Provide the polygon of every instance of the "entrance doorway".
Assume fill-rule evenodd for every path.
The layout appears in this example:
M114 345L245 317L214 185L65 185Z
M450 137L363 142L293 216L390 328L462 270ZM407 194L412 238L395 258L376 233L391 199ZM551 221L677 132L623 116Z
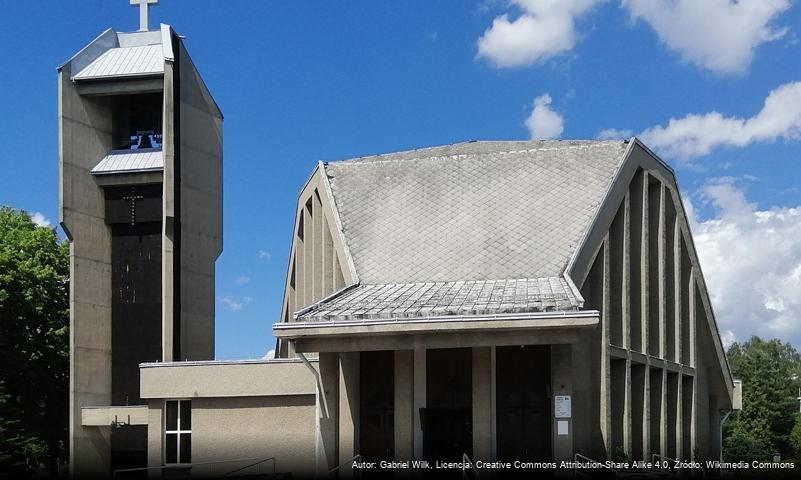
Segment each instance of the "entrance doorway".
M472 351L469 347L458 349L439 349L427 350L426 365L426 407L422 413L423 442L424 458L432 463L437 460L446 461L460 461L464 453L472 458Z
M548 395L550 380L550 348L546 346L510 346L496 348L496 417L497 457L499 461L551 461L551 415Z
M394 353L390 351L360 352L360 453L365 461L393 460L394 456Z

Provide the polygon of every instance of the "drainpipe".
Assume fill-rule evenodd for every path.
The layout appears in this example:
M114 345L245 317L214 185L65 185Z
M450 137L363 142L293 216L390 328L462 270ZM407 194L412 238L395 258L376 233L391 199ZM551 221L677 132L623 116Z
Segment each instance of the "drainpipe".
M310 363L303 353L299 352L293 348L295 351L295 353L301 360L315 378L317 389L318 396L321 400L324 414L325 418L330 418L325 392L323 387L322 380L319 373ZM294 340L290 340L290 343L294 344Z

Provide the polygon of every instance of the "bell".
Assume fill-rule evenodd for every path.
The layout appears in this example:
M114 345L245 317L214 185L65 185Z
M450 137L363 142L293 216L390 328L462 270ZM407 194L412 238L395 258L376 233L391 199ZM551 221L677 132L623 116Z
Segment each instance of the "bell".
M139 140L138 149L140 149L153 148L152 143L150 139L150 135L146 132L141 132L139 135Z

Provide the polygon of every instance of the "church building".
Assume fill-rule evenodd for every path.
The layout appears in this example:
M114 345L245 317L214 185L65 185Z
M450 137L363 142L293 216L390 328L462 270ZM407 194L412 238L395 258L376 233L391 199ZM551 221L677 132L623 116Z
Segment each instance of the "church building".
M70 470L73 477L212 477L281 474L350 477L361 462L412 461L559 463L585 457L601 461L624 455L633 460L719 458L719 413L737 407L737 397L673 170L636 138L619 141L477 141L317 164L299 192L280 316L273 325L277 358L222 362L214 359L214 264L222 249L222 115L178 35L168 24L149 31L146 7L155 0L131 0L143 10L140 32L105 31L58 69L61 222L71 244Z

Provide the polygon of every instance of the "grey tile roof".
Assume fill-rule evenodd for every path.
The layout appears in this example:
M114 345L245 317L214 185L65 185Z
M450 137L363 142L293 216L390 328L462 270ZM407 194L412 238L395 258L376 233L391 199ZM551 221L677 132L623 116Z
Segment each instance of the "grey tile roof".
M627 141L548 141L492 142L465 143L327 163L325 167L345 238L361 284L402 284L426 282L450 282L515 278L560 277L589 226L625 156Z
M307 322L334 321L348 321L364 319L381 319L414 318L453 315L482 315L577 310L580 304L563 276L546 278L395 284L371 285L360 285L335 295L312 306L298 315L298 321Z
M115 77L161 75L164 70L164 60L162 44L150 45L110 48L80 71L73 75L73 80L88 80Z
M130 173L156 171L162 171L164 166L162 153L161 149L146 149L142 150L114 150L100 160L98 164L90 170L92 175L99 175L119 173Z

